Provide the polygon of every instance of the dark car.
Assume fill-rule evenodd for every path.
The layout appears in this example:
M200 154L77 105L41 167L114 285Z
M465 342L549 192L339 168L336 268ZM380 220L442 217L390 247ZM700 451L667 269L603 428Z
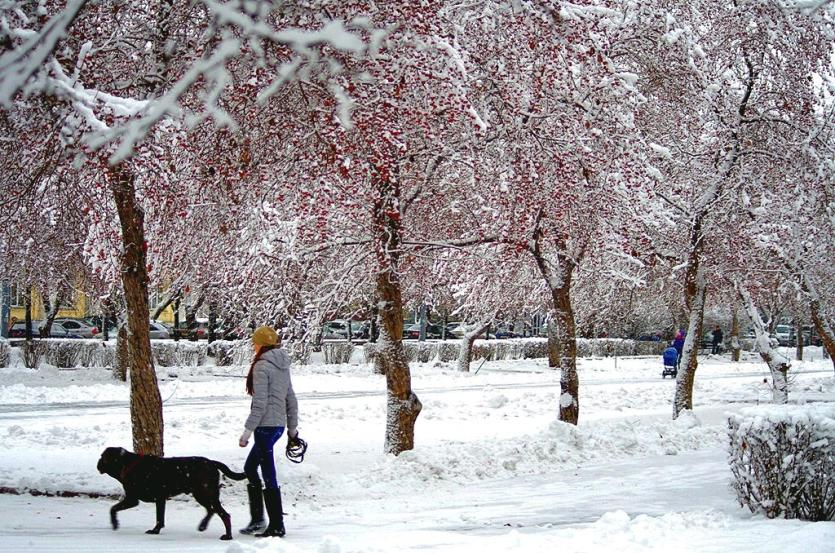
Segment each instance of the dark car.
M428 323L426 326L426 339L440 339L444 338L443 326L431 323ZM403 338L412 339L420 339L420 323L415 323L404 327ZM455 337L450 330L446 331L445 338L451 338Z
M510 329L497 329L494 335L496 339L513 338L518 338L522 336Z

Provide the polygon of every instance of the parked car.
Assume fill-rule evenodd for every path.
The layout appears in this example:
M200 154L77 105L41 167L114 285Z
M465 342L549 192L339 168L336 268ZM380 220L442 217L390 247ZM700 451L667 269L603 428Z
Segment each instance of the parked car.
M67 318L56 318L53 322L50 331L50 337L88 338L94 338L99 332L97 328L83 320Z
M784 324L779 324L775 326L774 335L778 342L779 346L787 346L792 345L792 326Z
M347 339L350 327L351 337L359 339L368 338L370 330L370 323L367 321L358 321L343 319L336 319L323 324L322 337L325 339Z
M169 328L165 325L157 321L150 321L150 339L166 339L170 338L170 333Z
M431 323L427 323L426 328L426 339L441 339L444 337L444 333L442 325ZM420 339L420 323L416 323L410 325L404 326L403 338L412 339ZM450 331L446 331L446 338L454 338L455 336Z
M182 322L176 329L172 329L169 333L172 337L176 335L180 338L193 340L208 339L209 331L209 324L208 319L197 319L190 323ZM222 321L218 320L214 329L215 339L239 339L222 327Z
M514 330L510 328L497 328L495 331L494 337L498 339L513 338L519 338L523 336Z
M96 327L99 333L103 332L103 318L97 315L95 316L86 317L82 320L88 324L92 326ZM116 317L112 317L107 320L107 326L108 332L116 332L118 329L118 321L114 318Z
M11 326L8 333L9 338L25 338L25 321L18 321ZM41 320L32 320L31 325L33 337L37 338L39 335L39 328L45 322Z

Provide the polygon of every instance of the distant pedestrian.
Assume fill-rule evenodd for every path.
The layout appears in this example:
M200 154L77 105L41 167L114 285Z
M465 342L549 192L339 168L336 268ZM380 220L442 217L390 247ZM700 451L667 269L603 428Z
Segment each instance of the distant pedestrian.
M676 368L680 370L680 365L681 361L684 343L685 341L686 333L683 329L679 329L676 334L674 339L672 345L678 352L677 363Z
M712 354L722 354L723 332L718 324L716 326L712 334Z

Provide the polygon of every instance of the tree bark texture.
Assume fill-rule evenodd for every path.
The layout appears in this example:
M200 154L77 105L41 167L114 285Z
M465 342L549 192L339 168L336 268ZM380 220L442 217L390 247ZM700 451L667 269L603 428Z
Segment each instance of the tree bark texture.
M27 342L31 342L33 338L32 325L32 312L31 297L32 291L31 286L27 286L25 290L24 303L24 318L25 324L24 337Z
M457 370L460 372L469 372L472 359L472 351L474 342L489 326L490 322L486 321L477 325L472 331L467 333L462 337L459 349L459 355L457 363Z
M690 247L685 275L684 296L688 319L688 329L681 355L680 369L677 375L677 382L673 404L673 416L675 420L684 409L692 410L693 400L692 396L696 370L698 365L697 358L698 349L701 339L705 297L706 293L706 284L701 264L701 256L704 245L704 236L702 230L702 221L706 214L703 210L695 216L690 235Z
M559 401L559 420L576 425L579 420L579 381L576 368L576 328L572 304L570 298L570 276L564 276L564 286L551 290L555 311L556 330L559 337L559 348L556 354L560 371L561 394ZM549 362L553 356L549 353Z
M579 381L576 368L576 326L570 294L572 280L575 263L569 256L564 254L566 250L566 242L561 238L556 245L558 252L556 256L558 264L556 268L551 266L541 250L542 228L537 224L532 252L538 268L551 293L553 308L552 321L548 327L549 366L560 369L561 394L559 400L559 420L576 425L579 420Z
M41 338L48 338L51 333L51 329L58 312L63 301L63 293L59 290L56 295L55 301L51 302L49 298L49 290L43 289L42 300L44 304L45 318L44 324L41 327L39 333Z
M385 452L396 455L414 448L414 425L423 406L411 388L410 368L402 345L403 323L402 287L398 272L398 263L402 241L402 230L398 203L399 187L395 180L381 177L374 177L378 195L373 207L373 229L375 240L375 253L379 269L376 282L376 294L379 299L379 315L381 332L377 347L385 372L387 387L387 419L385 443Z
M813 323L817 333L820 337L822 341L824 349L833 363L833 369L835 369L835 335L831 326L821 314L819 300L813 299L810 303L810 310Z
M741 346L739 332L739 319L738 310L735 305L732 309L731 345L732 353L731 358L733 362L739 362L741 357Z
M696 279L698 283L694 290L694 296L688 306L689 310L689 317L688 328L682 352L681 367L677 375L675 395L673 405L673 419L677 418L683 410L693 410L693 390L697 365L697 354L702 332L704 307L706 292L706 284L700 272Z
M129 344L127 330L127 325L121 324L117 330L116 345L116 352L113 370L114 378L123 382L127 381L128 368L130 363Z
M773 347L771 337L760 316L753 299L747 289L737 283L735 285L738 293L754 326L758 349L763 360L768 366L772 377L772 401L777 404L788 404L788 385L787 374L790 368L790 361Z
M130 404L134 452L163 456L163 418L161 398L153 362L149 330L148 279L146 260L147 246L144 235L144 214L136 199L133 173L126 164L122 163L110 168L112 190L121 226L123 251L121 260L122 282L127 311L127 323L130 387Z
M803 360L804 348L803 321L799 316L795 317L796 325L796 360L801 361Z

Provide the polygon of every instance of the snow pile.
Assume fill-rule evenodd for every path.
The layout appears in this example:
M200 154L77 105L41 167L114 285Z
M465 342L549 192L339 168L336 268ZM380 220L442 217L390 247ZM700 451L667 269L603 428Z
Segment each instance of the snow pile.
M496 440L490 439L462 442L443 442L440 447L416 449L385 458L359 478L369 488L382 487L395 482L403 486L411 484L417 489L435 481L451 481L463 484L493 478L510 478L523 474L543 474L592 462L644 455L674 455L683 452L719 446L724 438L723 428L713 425L702 425L694 415L687 411L676 421L655 420L649 422L627 419L594 422L588 425L576 426L557 421L552 422L543 432ZM502 403L502 396L495 396L488 401L491 407Z
M768 518L781 517L818 521L835 519L835 487L832 483L832 476L835 472L835 403L794 406L787 405L751 408L729 418L730 464L735 480L733 484L739 503L754 512L763 512Z

